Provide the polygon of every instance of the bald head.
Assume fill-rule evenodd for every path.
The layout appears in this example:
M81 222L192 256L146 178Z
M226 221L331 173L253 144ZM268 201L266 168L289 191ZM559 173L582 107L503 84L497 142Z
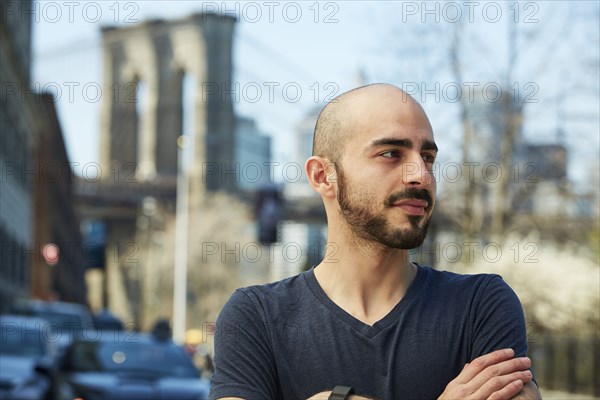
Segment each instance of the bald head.
M366 122L367 117L385 108L390 109L403 109L421 114L426 117L422 108L411 96L397 87L389 84L377 83L355 88L336 97L324 107L319 116L316 123L313 141L313 155L326 158L335 163L339 163L344 150L344 144L356 130L361 122Z

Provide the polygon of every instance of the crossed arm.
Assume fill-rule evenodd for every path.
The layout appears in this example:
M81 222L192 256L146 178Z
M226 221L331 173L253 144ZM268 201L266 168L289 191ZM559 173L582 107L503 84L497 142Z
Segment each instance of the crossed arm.
M458 376L448 384L438 400L472 399L501 400L507 399L520 400L541 400L541 395L536 385L532 380L532 375L529 370L531 363L530 359L526 357L515 358L513 349L503 349L479 357L466 365ZM307 400L327 400L330 392L320 392ZM357 395L350 395L349 400L366 400L370 398Z
M536 384L532 381L531 364L531 360L526 357L515 358L513 349L503 349L479 357L466 365L458 376L447 385L439 400L462 399L480 399L499 400L504 399L535 400L542 399Z
M448 384L438 400L453 400L457 399L490 400L541 400L541 395L536 385L532 380L532 375L529 369L531 365L530 359L526 357L514 357L513 349L502 349L479 357L466 365L458 376ZM327 400L331 392L327 391L312 395L308 400ZM351 395L348 400L367 400L371 398L358 395ZM230 397L219 400L242 400L244 399Z

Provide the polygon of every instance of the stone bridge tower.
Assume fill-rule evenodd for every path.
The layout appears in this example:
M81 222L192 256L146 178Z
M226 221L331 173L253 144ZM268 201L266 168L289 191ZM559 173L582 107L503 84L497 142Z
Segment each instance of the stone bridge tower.
M212 14L195 14L179 20L153 20L126 27L106 27L102 29L104 69L100 135L100 162L102 178L94 182L81 180L78 187L79 211L82 219L100 223L105 229L105 259L103 272L98 272L95 284L103 307L108 307L127 322L135 322L139 328L147 329L157 316L151 296L155 291L167 289L157 276L159 269L173 268L174 238L160 233L174 223L178 164L177 139L184 131L184 109L193 109L193 129L185 134L193 136L193 161L189 167L189 196L201 197L205 191L225 190L231 192L235 190L235 179L222 181L219 174L206 174L206 162L223 167L234 163L234 128L233 97L230 93L232 74L232 47L235 17ZM192 92L193 104L183 104L185 90ZM194 87L184 83L189 76Z
M177 170L177 139L183 130L183 82L188 73L196 84L194 110L194 163L191 168L192 186L212 190L220 189L233 190L233 182L219 181L219 174L202 175L203 163L233 163L234 147L234 120L232 98L226 91L231 87L232 67L232 49L234 17L212 14L196 14L180 20L154 20L130 27L118 28L103 28L104 78L100 138L100 158L103 171L112 171L104 177L114 180L119 175L132 176L135 168L135 177L141 181L163 180L175 177ZM145 93L139 93L142 83L146 88ZM197 185L198 179L206 185Z

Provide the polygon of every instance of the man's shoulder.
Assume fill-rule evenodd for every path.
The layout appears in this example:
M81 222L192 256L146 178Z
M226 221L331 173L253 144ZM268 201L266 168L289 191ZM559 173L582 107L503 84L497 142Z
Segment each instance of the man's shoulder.
M303 272L293 276L276 281L261 284L257 284L243 287L237 289L236 292L244 293L246 295L250 297L263 297L268 296L269 298L290 295L290 291L300 291L306 289L305 277L303 276L309 272Z
M244 308L249 307L260 310L280 311L291 306L297 307L301 298L305 300L308 288L305 277L308 272L303 272L296 275L280 280L272 282L247 286L239 288L234 292L225 307L239 307Z
M429 267L419 266L425 277L424 281L429 290L433 290L438 293L447 295L450 293L455 293L464 295L473 294L483 291L491 285L493 286L508 287L508 286L500 275L493 273L478 273L474 274L451 271L440 269L436 269Z
M427 278L433 282L440 284L456 285L467 284L472 284L476 282L488 282L491 280L496 279L503 280L500 275L493 273L479 273L473 274L465 272L459 272L441 269L436 269L426 266L419 265L420 269L424 271L427 276Z

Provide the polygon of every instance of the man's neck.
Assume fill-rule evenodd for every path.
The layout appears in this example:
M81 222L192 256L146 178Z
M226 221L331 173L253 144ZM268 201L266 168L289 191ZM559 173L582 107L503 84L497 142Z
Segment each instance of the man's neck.
M408 262L408 250L391 249L381 245L353 238L351 243L344 238L338 238L338 243L332 237L328 242L327 253L323 261L315 269L315 276L320 285L333 302L359 320L367 324L372 325L389 313L404 296L416 274L416 266Z

